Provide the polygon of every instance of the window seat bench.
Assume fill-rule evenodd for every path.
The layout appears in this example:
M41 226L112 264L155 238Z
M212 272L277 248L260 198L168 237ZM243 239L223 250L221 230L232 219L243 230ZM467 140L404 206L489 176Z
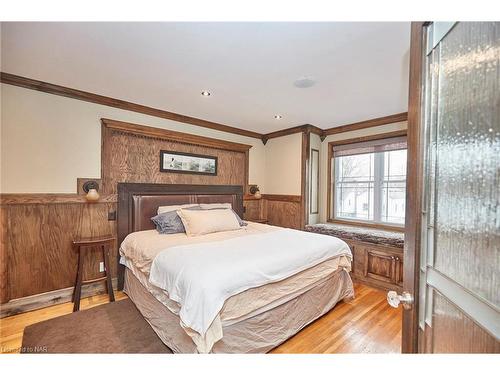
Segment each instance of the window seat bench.
M402 291L403 275L403 258L404 234L400 232L391 231L362 227L329 223L306 225L305 230L311 232L334 236L343 240L350 246L353 256L353 261L352 265L351 276L355 281L387 290L391 290Z

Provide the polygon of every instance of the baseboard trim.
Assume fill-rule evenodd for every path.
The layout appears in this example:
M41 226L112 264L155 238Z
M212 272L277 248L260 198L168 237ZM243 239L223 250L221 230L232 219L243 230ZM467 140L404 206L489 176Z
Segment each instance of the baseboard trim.
M6 303L0 304L0 318L2 318L54 305L70 302L72 297L74 287L67 287L69 288L60 289L43 293L20 298L11 300ZM104 283L100 284L90 284L82 286L82 298L89 297L95 295L102 294L106 292ZM112 278L113 289L116 290L117 284L117 278Z

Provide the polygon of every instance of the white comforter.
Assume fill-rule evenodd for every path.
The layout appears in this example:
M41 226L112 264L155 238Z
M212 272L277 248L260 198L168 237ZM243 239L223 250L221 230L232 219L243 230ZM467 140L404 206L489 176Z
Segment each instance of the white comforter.
M159 253L155 258L151 267L149 281L154 285L167 291L170 298L180 305L179 315L183 324L203 336L222 308L228 298L248 289L284 279L334 257L345 256L353 259L348 245L338 238L290 229L284 229L271 232L241 237L215 242L171 247Z

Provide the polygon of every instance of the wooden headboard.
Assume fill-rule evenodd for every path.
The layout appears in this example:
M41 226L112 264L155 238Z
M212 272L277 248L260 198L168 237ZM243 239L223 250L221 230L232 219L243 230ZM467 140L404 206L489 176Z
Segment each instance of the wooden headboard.
M194 203L231 203L234 211L241 217L243 216L243 187L236 185L196 185L174 184L128 183L118 183L118 217L117 221L118 245L120 245L129 233L144 230L153 229L154 225L150 219L156 215L158 206L174 205ZM118 289L122 291L124 279L124 266L119 264L120 256L118 252Z

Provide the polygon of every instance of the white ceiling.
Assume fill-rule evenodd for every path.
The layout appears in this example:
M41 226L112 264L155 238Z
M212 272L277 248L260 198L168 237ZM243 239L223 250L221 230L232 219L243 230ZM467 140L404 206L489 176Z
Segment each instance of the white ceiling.
M326 128L407 111L407 105L410 23L345 23L326 23L2 23L2 71L204 119L263 133L307 123ZM305 76L314 78L317 82L313 87L304 89L295 88L292 81ZM209 97L201 97L200 92L206 89L213 94ZM274 120L274 114L282 114L282 120Z

